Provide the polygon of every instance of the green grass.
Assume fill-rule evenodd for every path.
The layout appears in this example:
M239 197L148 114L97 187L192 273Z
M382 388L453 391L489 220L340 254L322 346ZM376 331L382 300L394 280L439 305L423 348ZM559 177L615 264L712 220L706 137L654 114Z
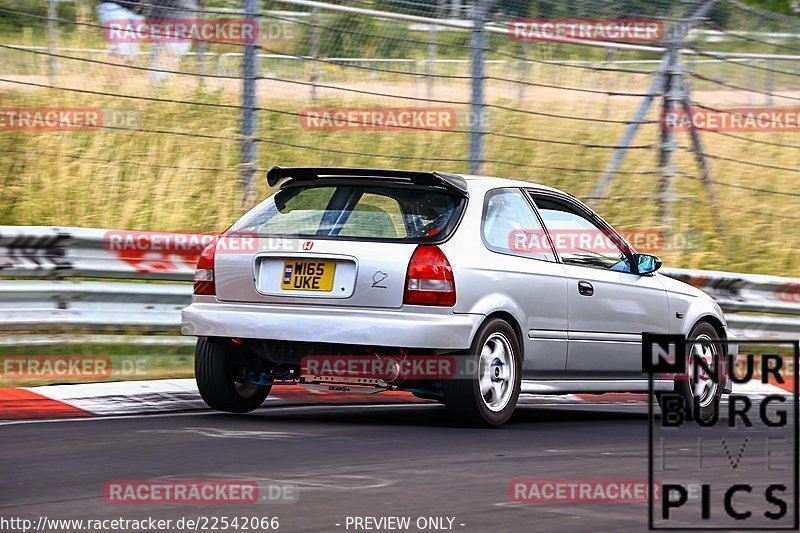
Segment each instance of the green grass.
M0 147L20 151L5 153L0 160L0 225L66 225L109 228L184 231L211 231L224 229L243 213L238 169L238 113L234 110L200 106L127 100L3 85L0 89L4 106L91 107L133 109L141 114L143 129L194 133L231 139L210 139L179 135L108 130L63 132L0 132ZM722 186L715 187L720 209L714 213L702 182L679 176L674 180L676 233L695 235L692 248L663 250L666 265L798 276L800 269L795 259L800 245L795 221L781 216L798 216L797 199ZM259 137L282 144L258 143L260 167L301 165L360 166L432 169L466 173L468 163L444 163L346 154L338 151L397 155L406 158L464 158L468 151L469 135L437 132L321 132L304 130L295 116L266 111L259 113ZM486 136L486 158L507 163L603 170L612 151L534 142L513 138ZM490 129L514 135L592 144L615 144L622 133L621 125L559 120L490 109ZM564 189L580 197L589 195L600 174L527 168L485 163L483 173L529 180ZM796 149L755 145L709 133L705 138L706 150L720 156L797 169ZM527 97L533 108L564 115L629 117L636 102L632 99L601 101L561 101L557 95L531 91ZM795 173L754 168L722 161L711 162L714 179L733 185L790 191L796 180ZM663 227L655 200L610 200L596 203L597 210L613 223L627 229ZM658 175L618 175L608 193L613 197L642 196L656 198ZM160 97L221 103L239 101L235 88L198 89L174 85ZM271 93L263 82L261 104L279 110L301 111L309 103L299 96ZM622 170L647 173L657 169L657 150L630 150ZM381 104L379 99L355 101L335 97L331 90L317 106L372 106ZM646 125L634 144L647 145L658 143L656 127ZM679 152L675 160L682 171L699 175L689 153ZM102 87L102 74L98 72L88 83L76 78L60 82L70 86ZM141 80L130 79L122 92L147 96ZM760 133L756 138L792 144L791 134ZM212 171L162 168L158 165L225 169ZM258 174L258 197L271 193ZM727 240L717 233L717 219L725 224ZM493 100L502 105L512 104L509 98ZM109 163L105 160L127 161L131 164Z
M0 387L26 387L59 384L112 381L128 381L173 378L190 378L194 376L194 346L104 345L86 344L34 346L0 346ZM94 361L97 365L106 365L109 371L101 376L74 376L59 379L51 377L28 374L22 375L16 369L35 358L56 357L60 358L73 357Z

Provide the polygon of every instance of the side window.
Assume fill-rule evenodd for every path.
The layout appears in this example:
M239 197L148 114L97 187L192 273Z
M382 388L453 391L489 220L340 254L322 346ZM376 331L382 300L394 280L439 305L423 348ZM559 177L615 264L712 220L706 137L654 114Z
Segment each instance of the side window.
M544 231L530 204L523 194L518 189L497 189L488 192L486 196L482 220L482 235L484 242L489 249L497 252L529 257L542 260L555 261L555 257L549 244L544 237Z
M600 268L624 272L630 272L629 261L620 247L601 226L592 221L587 215L567 203L534 194L532 196L547 229L550 240L564 263L588 267Z

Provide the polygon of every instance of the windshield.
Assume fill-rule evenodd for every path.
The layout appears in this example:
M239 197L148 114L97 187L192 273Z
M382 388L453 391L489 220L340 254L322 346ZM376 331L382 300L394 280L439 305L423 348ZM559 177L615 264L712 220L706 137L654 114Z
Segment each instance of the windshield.
M427 189L400 187L394 188L347 184L334 186L293 186L280 191L257 206L236 223L229 231L253 233L265 236L310 237L412 241L443 241L452 231L458 218L454 216L464 200L457 196Z

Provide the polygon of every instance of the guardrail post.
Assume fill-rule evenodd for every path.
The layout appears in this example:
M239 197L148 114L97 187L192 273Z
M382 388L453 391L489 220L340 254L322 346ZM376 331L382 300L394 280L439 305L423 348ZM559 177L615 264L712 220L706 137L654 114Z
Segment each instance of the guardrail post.
M243 203L248 206L255 192L254 176L257 166L256 162L257 158L255 140L255 136L257 128L257 100L256 89L258 73L257 43L249 42L245 45L242 67L243 86L242 91L242 122L241 133L242 137L241 154L241 175L243 194ZM261 0L244 0L245 19L250 20L260 20L259 16L261 9Z

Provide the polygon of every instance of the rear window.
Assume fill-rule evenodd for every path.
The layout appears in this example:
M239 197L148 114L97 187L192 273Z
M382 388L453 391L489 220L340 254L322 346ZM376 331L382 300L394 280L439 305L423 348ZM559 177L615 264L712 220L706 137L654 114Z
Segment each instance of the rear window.
M285 188L257 206L236 223L230 230L267 236L308 237L410 241L438 241L446 239L454 228L464 200L457 196L434 190L402 187L392 188L348 184L333 186L297 186Z

